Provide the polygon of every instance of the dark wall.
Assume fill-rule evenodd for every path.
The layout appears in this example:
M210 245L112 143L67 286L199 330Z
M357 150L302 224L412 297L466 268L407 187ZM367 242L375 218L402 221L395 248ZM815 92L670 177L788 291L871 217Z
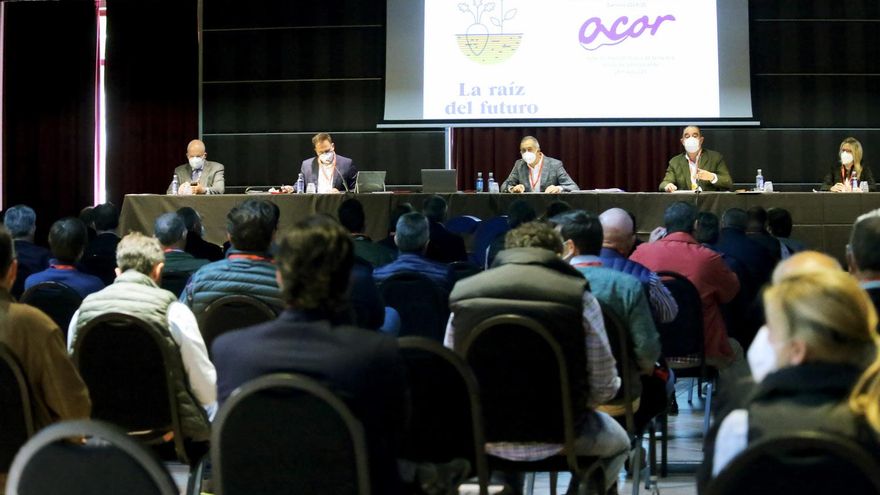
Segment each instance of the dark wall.
M226 184L239 186L293 183L303 158L313 156L312 136L318 132L331 132L338 153L353 158L360 170L388 170L388 184L418 184L420 168L442 168L444 164L443 131L377 131L376 126L383 116L385 43L385 1L331 0L321 3L319 8L304 7L302 3L283 0L266 0L243 3L231 0L203 0L203 135L211 157L226 164Z

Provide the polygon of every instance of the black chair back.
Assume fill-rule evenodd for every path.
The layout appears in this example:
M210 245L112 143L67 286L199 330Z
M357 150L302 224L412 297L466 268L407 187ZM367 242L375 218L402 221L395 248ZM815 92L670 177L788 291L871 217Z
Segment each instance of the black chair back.
M449 317L448 298L446 291L424 275L412 272L402 272L393 275L380 283L379 288L386 305L395 308L400 315L401 323L400 336L416 336L425 337L438 342L442 342L444 337L446 325Z
M74 345L73 360L89 390L92 406L92 417L112 423L131 433L135 432L148 443L160 443L163 435L173 431L176 455L184 462L189 462L184 447L177 401L172 381L174 370L183 370L180 355L167 351L161 340L165 338L145 322L127 314L110 313L97 317L79 330Z
M17 358L6 345L0 343L0 426L0 469L0 473L7 472L16 453L34 433L33 414L31 408L29 387L21 367Z
M183 291L193 272L185 271L167 271L163 270L162 274L160 287L173 293L178 298Z
M72 493L84 495L115 493L130 495L176 495L178 491L169 473L150 451L110 425L92 420L80 420L58 423L43 429L24 446L16 457L9 475L6 493L21 495L43 495L53 493ZM86 438L85 444L74 441L82 437Z
M574 410L571 401L567 365L561 346L541 323L531 318L517 315L500 315L485 320L472 330L462 348L466 360L475 374L480 387L483 410L486 420L486 441L491 442L521 442L564 443L573 447Z
M663 356L669 358L698 355L702 358L704 346L704 337L702 303L699 293L694 285L685 277L679 273L668 271L662 271L657 273L678 304L678 314L672 322L656 324L660 338Z
M273 374L251 381L235 391L218 413L212 433L211 456L218 495L285 493L369 494L370 487L365 436L361 425L348 408L335 394L308 377L292 374Z
M69 324L73 315L82 303L82 299L76 291L67 285L59 282L48 281L37 284L26 290L20 299L20 302L36 307L45 313L58 325L66 339Z
M880 494L880 466L876 458L856 443L846 438L813 431L798 433L764 439L750 446L719 473L708 486L706 491L707 495L733 495L737 494L766 495L785 493L794 493L806 495L822 495L840 492L843 488L847 493Z
M633 345L631 336L629 331L620 318L612 309L603 304L600 304L602 310L603 320L613 356L615 357L617 370L622 384L616 398L623 402L625 413L625 427L630 435L636 435L632 402L638 398L634 393L633 379L640 379L637 375L633 377L631 357L633 353Z
M212 342L219 336L226 332L254 325L275 319L277 315L271 307L257 298L246 295L231 295L221 297L210 303L201 314L197 315L200 330L207 348L210 352Z
M410 404L409 429L405 435L400 457L415 462L447 463L456 458L468 458L480 481L481 493L485 495L488 489L488 469L484 451L484 440L482 410L476 378L471 370L461 357L438 343L422 337L403 337L398 340L400 352L406 367Z

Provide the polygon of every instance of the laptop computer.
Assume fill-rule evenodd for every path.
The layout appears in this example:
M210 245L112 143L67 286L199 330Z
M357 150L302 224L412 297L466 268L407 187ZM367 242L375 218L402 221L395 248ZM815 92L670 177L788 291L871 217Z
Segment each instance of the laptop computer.
M445 169L421 169L422 187L422 192L427 193L452 193L457 192L457 171L454 169L449 170Z
M362 193L385 192L385 185L386 171L360 171L356 178L355 193Z

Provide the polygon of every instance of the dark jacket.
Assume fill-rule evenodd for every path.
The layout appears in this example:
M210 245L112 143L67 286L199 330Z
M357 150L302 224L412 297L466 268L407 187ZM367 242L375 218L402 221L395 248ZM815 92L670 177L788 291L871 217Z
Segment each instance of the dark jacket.
M222 247L206 241L199 235L188 231L185 250L196 258L202 259L206 259L209 261L218 261L224 258Z
M197 317L202 313L211 302L223 296L240 294L256 297L279 313L284 307L275 276L276 268L270 257L262 253L250 253L231 249L226 259L205 265L192 275L189 282L181 295L181 301L191 308Z
M43 271L49 267L50 254L49 250L25 240L14 240L14 246L16 255L19 265L16 279L11 290L13 296L19 299L24 291L24 287L26 280L30 275Z
M394 339L358 328L336 325L322 315L287 309L274 321L221 335L212 344L212 353L218 376L218 399L222 404L237 387L263 375L280 372L301 373L317 379L343 399L363 425L367 439L373 494L400 494L396 460L396 440L401 436L405 420L405 391L404 368Z
M352 159L336 154L336 166L333 177L332 187L339 191L350 192L354 192L358 170ZM314 183L317 188L319 177L319 165L317 156L303 161L299 172L303 174L304 180L304 186L310 183ZM292 177L295 183L298 177Z
M698 168L716 174L719 180L714 184L709 181L699 180L698 184L703 191L730 191L733 187L733 182L727 165L721 153L704 148L699 157ZM663 192L668 184L675 184L678 190L686 191L691 189L690 180L690 169L685 152L670 158L665 175L659 186L659 190Z
M106 285L112 284L116 276L115 272L116 264L116 248L121 238L114 233L101 233L92 241L87 245L80 261L80 269L84 272L97 276Z
M823 191L828 191L837 183L845 183L843 176L847 180L851 180L851 172L852 168L847 168L839 164L830 167L828 173L824 176L822 184L818 188ZM861 173L858 180L868 182L870 191L874 191L876 183L871 169L863 164Z
M448 263L467 260L467 254L464 241L462 237L456 234L449 232L444 225L438 222L430 221L430 239L425 256L432 260L443 263Z

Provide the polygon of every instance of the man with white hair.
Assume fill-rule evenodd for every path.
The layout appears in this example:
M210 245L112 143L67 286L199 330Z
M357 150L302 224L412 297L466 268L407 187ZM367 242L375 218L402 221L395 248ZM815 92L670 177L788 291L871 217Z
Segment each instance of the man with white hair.
M664 285L657 274L643 265L627 258L632 251L636 239L632 219L628 212L620 208L612 208L602 213L599 217L603 230L603 242L600 254L602 266L623 272L636 277L640 280L648 296L648 300L655 320L660 323L672 322L678 314L678 305L671 293Z
M113 312L131 315L147 323L156 331L170 338L162 340L180 355L182 369L170 369L181 418L181 427L187 440L206 443L210 436L210 426L208 412L216 408L216 371L210 360L194 314L171 293L158 287L165 258L159 240L134 232L121 239L117 247L117 277L111 285L86 297L79 309L72 318L68 332L69 349L74 350L78 333L92 320L106 313Z
M18 273L10 293L17 298L21 297L26 279L32 274L40 272L48 268L51 255L48 249L34 244L36 214L33 209L25 205L16 205L8 209L4 215L4 224L11 234L14 240L14 247L18 264Z
M521 140L520 147L521 159L516 160L509 176L500 187L501 191L516 193L534 192L555 193L578 191L579 187L565 171L562 161L545 155L541 151L540 145L535 137L527 136Z

